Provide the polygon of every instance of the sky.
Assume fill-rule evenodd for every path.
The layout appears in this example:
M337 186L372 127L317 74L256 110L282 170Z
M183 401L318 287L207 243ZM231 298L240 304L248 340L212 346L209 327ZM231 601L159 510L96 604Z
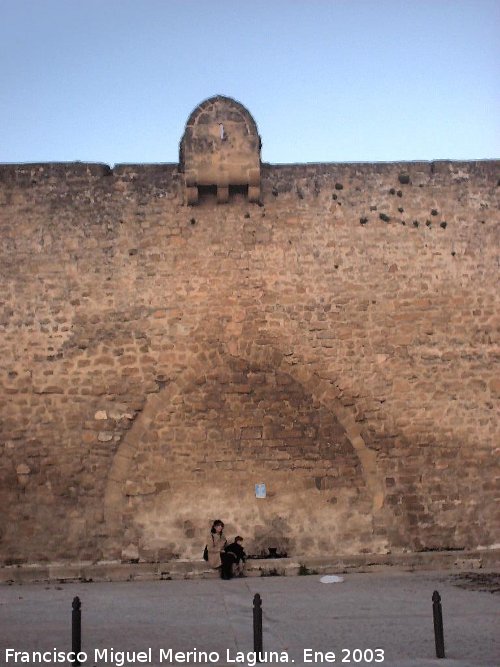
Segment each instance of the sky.
M220 94L236 99L248 109L256 121L263 142L262 161L274 163L337 162L500 158L500 0L166 0L0 0L0 162L88 161L108 164L178 162L178 143L190 112L204 99Z

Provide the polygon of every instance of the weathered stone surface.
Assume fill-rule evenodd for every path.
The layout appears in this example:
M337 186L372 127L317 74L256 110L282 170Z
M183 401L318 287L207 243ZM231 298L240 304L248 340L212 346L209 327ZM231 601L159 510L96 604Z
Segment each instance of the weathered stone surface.
M130 543L122 550L121 554L121 558L123 562L139 561L139 549L137 545Z
M211 187L216 194L218 203L228 203L232 188L238 188L240 193L245 191L249 202L259 202L261 191L260 185L261 175L260 152L261 143L255 122L248 111L241 104L230 98L219 95L206 100L199 105L190 115L180 144L179 169L184 174L185 190L185 203L196 204ZM269 238L265 231L254 229L255 238L246 238L250 244L264 242ZM165 318L164 311L155 311L152 317ZM196 224L196 218L191 218L190 225Z
M139 481L127 480L125 484L124 491L127 496L142 496L156 493L159 489L158 485L143 479Z
M183 183L175 165L129 165L45 164L0 166L0 280L3 287L0 308L0 522L2 562L45 562L90 557L119 558L123 550L131 560L159 553L199 560L212 519L226 520L228 536L243 534L249 553L268 548L270 539L295 557L337 552L346 554L488 547L500 541L495 498L498 469L498 276L499 214L498 161L370 164L262 165L262 207L236 195L222 208L208 195L195 210L184 206ZM255 498L255 484L266 483L267 498Z
M500 377L495 377L497 378L492 378L489 382L489 388L491 392L492 395L496 396L500 396Z

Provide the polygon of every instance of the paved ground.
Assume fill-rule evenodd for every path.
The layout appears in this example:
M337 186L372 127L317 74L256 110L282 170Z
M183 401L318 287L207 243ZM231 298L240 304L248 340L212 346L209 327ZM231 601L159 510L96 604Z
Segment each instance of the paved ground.
M0 585L0 665L16 664L11 658L6 662L8 648L20 651L51 650L71 651L71 601L76 594L82 601L82 649L89 655L85 667L102 666L120 667L120 655L95 661L95 649L113 648L117 651L151 651L153 665L160 665L160 651L213 651L219 654L218 665L225 665L239 657L238 652L252 652L252 598L257 591L262 595L264 616L264 651L285 651L295 667L307 664L328 664L320 659L306 664L304 650L335 652L335 665L382 665L386 667L428 667L437 665L455 667L500 667L500 596L486 591L469 590L456 586L452 576L442 572L348 574L342 584L321 584L319 576L250 578L227 581L209 580L114 583ZM435 659L431 599L436 588L442 596L447 660ZM187 656L187 664L211 664L199 657ZM142 664L133 660L125 666ZM233 663L235 667L249 663Z

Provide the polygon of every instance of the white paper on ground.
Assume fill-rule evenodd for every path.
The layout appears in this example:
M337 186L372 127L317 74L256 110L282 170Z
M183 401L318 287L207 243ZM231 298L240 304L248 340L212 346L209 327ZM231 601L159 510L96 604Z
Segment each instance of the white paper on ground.
M323 583L342 583L344 580L344 578L340 576L334 575L327 575L322 577L321 576L320 582Z

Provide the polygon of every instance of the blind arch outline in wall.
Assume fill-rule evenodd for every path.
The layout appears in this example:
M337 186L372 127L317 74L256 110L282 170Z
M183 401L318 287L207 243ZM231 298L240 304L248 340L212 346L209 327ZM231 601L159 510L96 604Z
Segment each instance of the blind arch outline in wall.
M258 346L252 343L240 343L237 356L246 360L253 364L265 367L271 365L277 371L287 373L301 383L308 392L323 405L332 411L346 433L361 464L362 474L372 501L373 515L382 510L385 493L383 481L377 468L376 453L368 448L362 437L354 409L342 405L339 391L335 384L320 377L304 365L292 364L275 348ZM117 534L121 531L122 513L125 501L124 488L131 462L140 444L141 438L150 426L156 413L165 403L181 393L214 367L221 363L223 355L212 357L209 362L202 352L190 359L187 370L175 381L166 386L161 393L149 395L139 423L135 424L120 444L113 458L108 476L104 497L104 517L109 537Z

